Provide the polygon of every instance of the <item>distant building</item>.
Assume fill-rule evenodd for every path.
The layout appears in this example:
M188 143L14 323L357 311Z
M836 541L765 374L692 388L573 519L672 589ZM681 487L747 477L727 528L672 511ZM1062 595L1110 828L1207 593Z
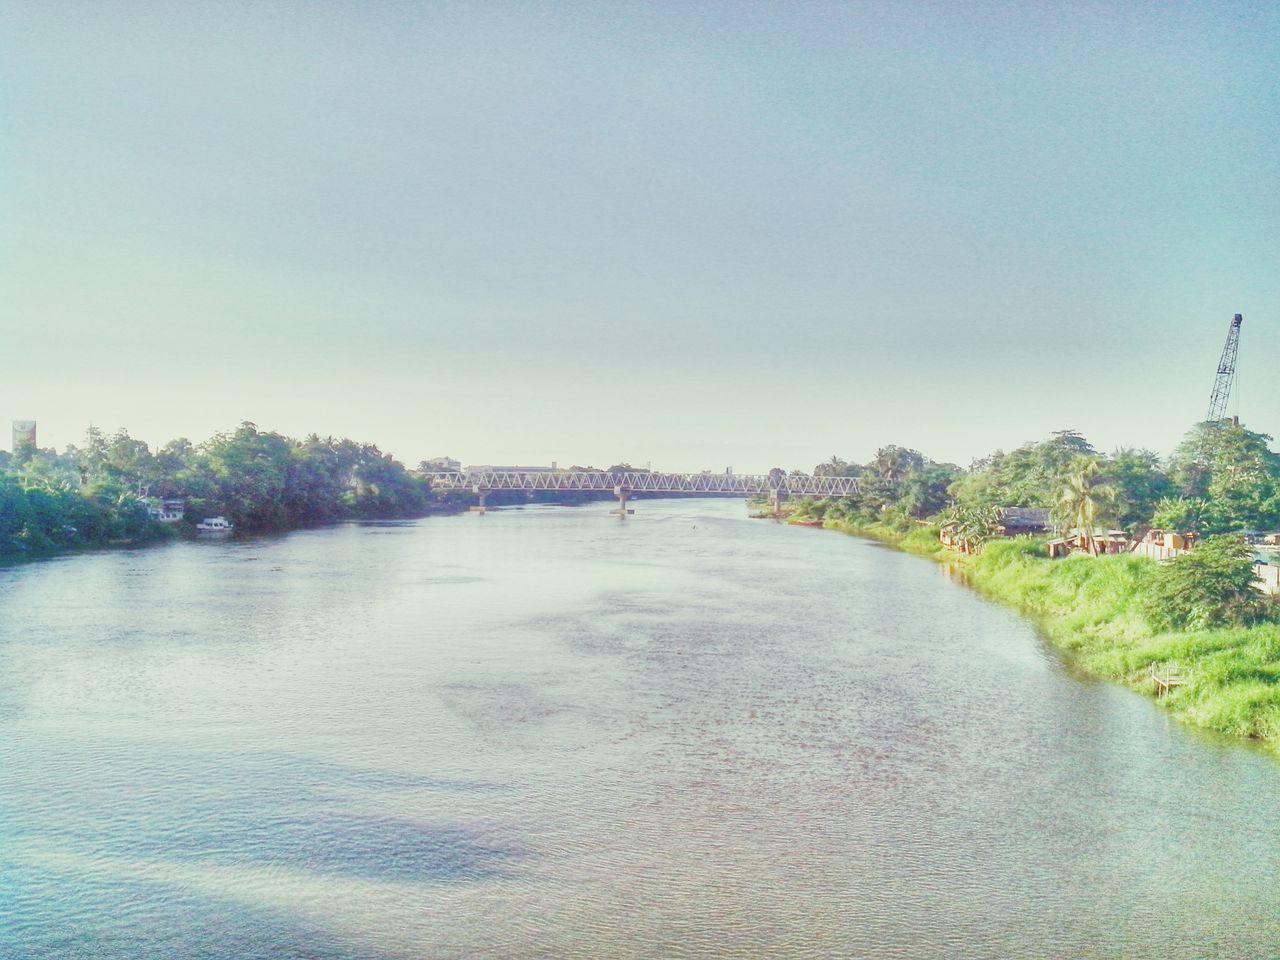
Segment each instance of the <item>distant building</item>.
M423 462L422 466L426 471L449 472L456 472L461 470L461 461L447 457L436 457Z
M149 517L153 520L163 523L175 523L181 521L185 514L185 503L183 499L164 499L150 498L147 502L147 509Z
M12 425L12 441L11 450L16 452L23 443L29 444L33 447L37 445L37 422L33 420L13 420Z
M991 532L994 536L1003 537L1042 534L1049 531L1051 527L1050 513L1049 509L1024 507L997 507L995 525ZM969 552L969 543L961 537L959 523L952 521L942 525L939 532L939 539L946 546ZM1050 556L1056 555L1051 547Z
M471 473L497 473L508 472L531 473L553 473L558 469L554 463L550 466L491 465L469 465L466 470Z
M1000 509L1000 524L998 534L1009 537L1047 532L1051 526L1049 509L1024 507L1005 507Z

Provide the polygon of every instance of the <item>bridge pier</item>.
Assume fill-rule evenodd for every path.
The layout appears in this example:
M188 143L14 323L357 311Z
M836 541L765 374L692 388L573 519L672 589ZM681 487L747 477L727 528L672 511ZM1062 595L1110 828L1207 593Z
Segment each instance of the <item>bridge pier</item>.
M624 487L619 485L614 487L614 494L618 499L619 505L617 509L610 511L610 514L625 518L628 515L634 514L634 510L627 508L628 499L631 491Z
M474 486L472 492L478 496L478 505L470 508L470 511L483 516L486 512L486 498L488 490L479 486Z
M774 517L781 517L782 513L782 504L787 496L786 492L779 488L775 488L770 491L770 503L771 511Z

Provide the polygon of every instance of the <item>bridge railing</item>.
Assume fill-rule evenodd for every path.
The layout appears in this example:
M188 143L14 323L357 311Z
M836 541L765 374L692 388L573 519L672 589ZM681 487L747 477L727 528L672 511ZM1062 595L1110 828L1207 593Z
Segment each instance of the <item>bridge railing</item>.
M733 474L567 471L461 471L426 473L431 483L439 489L480 490L616 491L691 494L695 493L756 495L767 496L778 495L829 497L848 496L858 492L858 480L850 477L829 477L794 474L783 476Z

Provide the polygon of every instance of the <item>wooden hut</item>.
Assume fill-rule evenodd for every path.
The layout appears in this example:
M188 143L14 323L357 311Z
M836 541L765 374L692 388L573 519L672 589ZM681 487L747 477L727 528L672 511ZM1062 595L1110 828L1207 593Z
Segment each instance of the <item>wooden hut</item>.
M997 533L1007 537L1046 533L1050 528L1050 511L1044 508L1022 507L1000 507L1000 526Z

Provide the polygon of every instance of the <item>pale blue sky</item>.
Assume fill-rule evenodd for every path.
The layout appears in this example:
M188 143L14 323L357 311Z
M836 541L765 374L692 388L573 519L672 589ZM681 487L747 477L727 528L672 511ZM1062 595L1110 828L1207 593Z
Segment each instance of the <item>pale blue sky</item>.
M295 436L314 431L371 440L408 462L443 453L471 462L651 462L661 468L809 466L833 453L862 460L890 441L958 462L1073 426L1104 447L1134 443L1167 451L1203 412L1230 315L1244 313L1239 413L1252 427L1280 434L1277 237L1280 226L1280 6L1264 3L297 3L0 2L0 419L38 418L42 445L78 442L89 421L158 443L181 434L198 441L245 418Z

